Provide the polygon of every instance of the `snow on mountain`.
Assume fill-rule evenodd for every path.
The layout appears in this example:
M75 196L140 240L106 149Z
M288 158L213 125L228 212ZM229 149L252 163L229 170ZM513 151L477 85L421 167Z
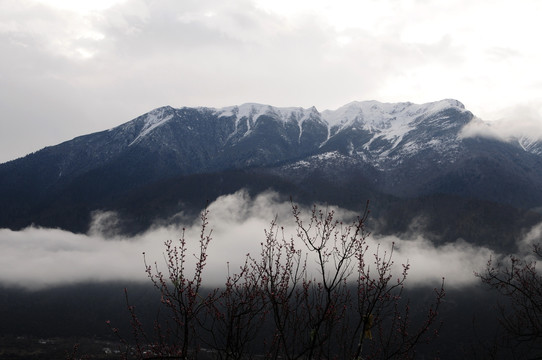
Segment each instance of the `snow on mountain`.
M153 110L147 114L143 119L143 126L139 134L130 144L130 146L138 142L139 141L158 127L163 125L174 117L174 114L171 112L172 108L166 107L162 107Z
M301 126L302 123L313 115L317 114L319 116L318 112L315 107L313 107L306 109L299 107L284 107L284 108L254 103L248 103L237 106L232 106L219 109L215 109L215 113L220 117L236 117L236 129L241 120L246 119L249 129L260 116L266 115L281 121L285 123L291 121L295 122Z
M249 103L214 110L219 117L235 117L238 122L243 119L257 120L261 115L267 115L284 122L293 121L300 123L312 116L318 117L330 127L336 127L345 128L357 122L362 124L363 128L372 132L379 132L389 139L394 139L402 136L414 127L412 123L416 118L424 114L435 113L448 108L454 108L466 111L464 105L457 100L445 99L445 100L423 104L414 104L409 102L401 103L383 103L376 101L369 101L353 102L334 110L326 110L320 113L313 107L306 109L298 107L275 107L268 105Z
M436 151L451 151L458 145L456 136L461 127L473 117L458 100L448 99L425 104L401 103L382 103L375 101L352 102L334 111L327 110L322 113L323 120L330 126L330 138L340 136L341 133L357 133L357 137L351 137L348 150L349 154L360 158L378 168L383 169L393 167L402 161L426 149L432 149Z
M321 117L315 107L306 109L299 107L275 107L268 105L253 103L248 103L237 106L232 106L219 109L214 109L215 114L220 118L235 118L235 132L229 136L231 137L239 133L244 137L248 136L256 125L260 117L266 116L275 120L285 126L290 123L295 123L299 131L297 138L298 143L301 143L304 130L304 122L311 119L322 123Z
M219 117L230 117L235 116L238 121L244 118L256 120L263 115L268 115L276 118L284 122L292 121L301 122L317 110L313 107L306 109L299 107L284 107L284 108L254 103L248 103L237 106L232 106L214 110Z
M219 117L236 117L236 129L239 123L243 118L247 123L248 128L250 132L250 126L253 120L259 119L257 118L268 113L273 113L273 109L271 106L267 105L252 103L249 103L238 106L232 106L219 109L216 109L215 112Z
M457 114L470 114L458 100L447 99L424 104L402 103L383 103L376 101L353 102L334 110L326 110L320 113L315 107L308 108L294 107L275 107L263 104L249 103L221 108L186 108L176 109L169 107L158 108L134 120L119 127L131 136L130 145L138 144L145 138L173 119L183 128L193 131L203 131L203 129L195 130L203 120L194 118L188 112L205 116L211 116L220 124L231 124L224 127L226 132L220 136L233 146L250 137L254 129L261 128L268 119L274 120L280 129L278 133L286 142L302 143L302 138L320 147L310 150L316 153L335 151L341 148L348 156L358 158L380 169L390 168L407 158L427 149L452 151L457 145L456 136L462 126L473 117L464 116L458 121ZM167 136L167 143L175 142L171 134ZM160 137L166 142L166 135ZM271 131L267 127L265 132ZM306 147L304 152L309 151Z
M350 126L356 123L360 123L367 131L383 133L386 138L390 139L401 137L414 127L413 121L425 114L437 113L445 109L454 108L465 111L464 105L457 100L448 99L424 104L414 104L409 102L399 103L383 103L375 101L352 102L336 110L327 110L322 112L323 119L332 127L336 126L343 128Z
M327 164L332 163L336 164L340 162L347 162L352 160L351 157L344 155L337 151L330 151L322 153L316 154L301 160L283 166L283 169L289 171L287 172L298 170L305 170L313 168L323 168Z
M526 136L522 136L517 139L518 143L522 148L524 150L527 152L540 156L542 156L542 141L537 138L534 138Z

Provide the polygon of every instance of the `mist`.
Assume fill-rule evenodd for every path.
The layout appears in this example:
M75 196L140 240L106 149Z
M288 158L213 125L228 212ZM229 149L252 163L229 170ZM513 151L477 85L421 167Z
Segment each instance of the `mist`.
M64 230L30 227L20 231L0 229L0 258L4 271L0 272L0 285L35 290L84 282L102 282L122 280L148 282L145 270L143 252L148 264L156 263L159 269L164 269L164 241L179 239L183 233L189 245L187 270L194 262L194 255L201 230L201 220L167 225L156 224L143 234L132 237L115 235L114 227L119 217L113 212L94 212L89 234L75 234ZM284 238L296 237L291 204L280 199L276 193L266 192L252 198L243 190L234 194L222 196L208 206L209 212L207 232L212 238L208 253L208 264L204 272L204 280L207 285L219 286L223 282L228 271L234 274L245 261L247 254L258 259L265 232L273 220L284 229ZM437 285L445 278L446 287L467 286L479 281L474 275L475 271L481 271L490 257L499 257L492 250L467 243L462 239L437 247L424 237L422 233L404 235L385 236L371 235L366 239L370 254L376 252L389 254L393 247L393 258L395 265L395 276L399 275L403 264L411 264L407 282L408 286ZM359 215L354 212L326 205L325 209L334 211L336 218L347 223ZM542 230L542 224L530 231L523 241L527 242ZM310 208L302 208L303 213L309 217Z
M532 102L520 104L495 111L487 114L487 119L476 118L464 127L461 134L462 137L475 137L479 136L504 141L510 141L516 139L526 138L537 141L542 140L542 101L530 101Z

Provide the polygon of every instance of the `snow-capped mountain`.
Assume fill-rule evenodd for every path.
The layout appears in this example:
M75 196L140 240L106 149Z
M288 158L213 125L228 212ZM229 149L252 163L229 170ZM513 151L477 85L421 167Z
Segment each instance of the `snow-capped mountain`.
M526 209L542 206L542 142L525 138L507 142L479 136L466 138L461 130L475 118L459 101L447 99L426 104L400 103L382 103L375 101L353 102L337 109L320 112L315 108L282 108L252 103L222 108L183 108L161 107L112 129L79 137L55 146L48 147L22 158L0 165L0 227L19 228L33 223L84 231L93 210L106 209L130 212L152 210L151 218L170 216L189 203L203 202L244 187L260 191L269 188L306 199L351 204L371 198L384 199L409 199L432 196L456 196Z
M231 167L233 162L234 167L250 165L269 165L306 154L318 154L338 150L354 158L359 158L377 168L384 170L396 167L398 163L430 148L442 154L448 154L458 147L456 136L450 138L449 133L457 133L473 116L456 100L444 100L438 102L420 105L408 103L388 104L371 101L350 103L334 111L327 110L321 113L314 108L280 108L258 104L247 104L219 109L207 108L187 108L175 109L168 107L156 109L130 122L110 130L108 136L118 144L118 138L123 138L124 150L139 146L180 154L191 151L194 156L179 160L178 168L183 172L199 172ZM196 161L193 167L185 161Z
M363 158L363 160L380 169L385 170L396 167L402 162L423 151L432 150L444 156L450 155L459 146L456 136L449 136L454 134L472 119L472 114L464 109L462 104L454 100L444 100L438 102L420 105L410 103L384 104L375 101L351 103L335 111L327 111L323 114L328 124L334 124L331 128L331 134L338 137L340 133L354 133L358 135L347 142L349 155Z

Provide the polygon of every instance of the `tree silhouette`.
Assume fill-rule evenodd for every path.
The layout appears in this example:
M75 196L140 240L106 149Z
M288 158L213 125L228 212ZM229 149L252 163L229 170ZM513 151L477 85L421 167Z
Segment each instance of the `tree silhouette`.
M521 353L524 358L542 359L542 276L536 267L537 263L542 257L542 249L540 244L533 244L531 253L527 256L510 255L506 258L495 261L493 257L489 259L483 272L475 274L491 288L503 295L504 299L498 306L500 323L505 333L501 343L511 347L513 353L517 354Z
M145 261L146 273L160 294L162 310L154 325L152 333L145 330L127 296L128 307L132 320L133 338L129 341L121 337L126 346L123 356L127 359L187 359L192 358L241 359L249 358L282 359L414 359L418 345L434 339L440 325L437 321L438 309L445 295L443 286L435 290L434 298L421 321L413 321L409 301L402 296L410 264L404 264L398 277L393 274L393 248L384 251L379 247L372 254L366 240L369 234L364 227L369 213L367 209L353 221L346 223L337 219L334 211L313 207L307 216L297 205L292 204L292 216L295 223L296 232L288 237L274 218L265 232L259 255L255 256L249 254L237 273L231 274L229 269L223 286L215 289L205 288L204 270L207 263L207 251L212 241L212 231L208 230L208 209L202 212L198 251L194 254L196 263L193 269L186 269L187 243L184 230L180 239L175 243L169 240L165 242L165 272L161 271L158 262L151 266Z

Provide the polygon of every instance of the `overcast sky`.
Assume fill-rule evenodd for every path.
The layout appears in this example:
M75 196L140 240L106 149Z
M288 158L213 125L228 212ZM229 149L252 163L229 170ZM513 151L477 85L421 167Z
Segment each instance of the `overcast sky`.
M471 112L487 121L507 116L518 122L526 115L532 121L540 123L542 98L542 48L538 37L542 32L542 2L535 0L451 1L425 0L89 0L0 0L0 163L83 134L114 127L161 105L218 107L256 102L279 106L316 106L318 110L333 109L355 100L406 101L421 103L448 98L459 99Z

